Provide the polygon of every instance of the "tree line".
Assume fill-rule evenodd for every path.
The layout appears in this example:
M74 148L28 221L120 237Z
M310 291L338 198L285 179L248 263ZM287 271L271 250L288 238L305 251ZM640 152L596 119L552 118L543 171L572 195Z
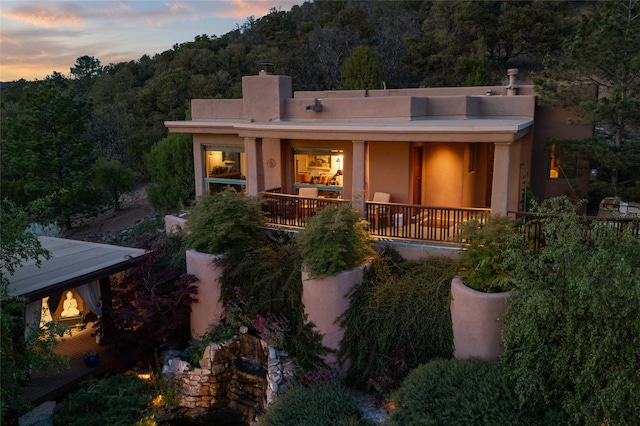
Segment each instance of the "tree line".
M39 82L21 80L4 85L1 102L2 148L2 197L27 210L36 221L54 221L71 227L73 215L88 214L106 203L117 204L119 191L130 187L130 179L118 184L109 176L123 176L129 169L143 179L150 176L149 151L168 135L163 121L189 119L189 101L194 98L238 98L242 96L241 79L266 67L275 73L292 76L294 90L365 89L506 84L506 69L519 67L522 77L542 75L546 63L567 59L568 41L580 36L580 24L584 17L607 6L637 11L637 0L622 0L606 2L510 1L436 1L408 0L396 1L318 0L297 5L287 12L275 9L262 18L251 18L222 36L204 34L156 55L103 66L98 58L88 55L78 58L68 77L56 71ZM544 78L559 81L563 77L554 70ZM96 163L107 177L96 179ZM604 39L587 41L593 47L602 46ZM637 29L637 19L628 25Z

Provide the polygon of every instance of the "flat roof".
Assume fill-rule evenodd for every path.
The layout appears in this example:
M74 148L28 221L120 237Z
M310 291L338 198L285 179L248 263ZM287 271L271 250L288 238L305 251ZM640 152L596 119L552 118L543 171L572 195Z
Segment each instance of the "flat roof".
M49 259L42 259L39 268L33 258L29 260L8 277L10 282L9 293L15 296L22 296L31 300L45 296L54 291L60 291L78 286L130 268L132 259L142 256L147 252L141 249L67 239L41 236L37 238L44 249L48 250L51 256Z
M288 120L264 122L203 120L195 121L168 121L164 124L173 132L228 134L236 134L241 137L299 138L303 136L308 139L322 139L384 141L442 141L511 142L523 136L533 127L534 120L528 117L440 117L408 121L396 120L362 121L352 120L339 121L335 120Z

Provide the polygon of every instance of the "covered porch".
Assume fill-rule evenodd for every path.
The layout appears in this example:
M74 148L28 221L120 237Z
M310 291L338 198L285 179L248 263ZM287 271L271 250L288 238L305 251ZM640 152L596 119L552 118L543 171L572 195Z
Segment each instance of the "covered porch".
M35 405L50 400L59 398L90 377L102 374L116 367L117 358L108 348L99 344L102 332L108 334L108 327L98 329L94 327L99 317L108 325L108 318L103 315L102 309L111 306L111 277L132 267L132 260L145 255L146 250L43 236L37 238L43 248L51 254L38 265L34 259L27 261L10 276L9 295L23 297L27 302L23 314L27 329L45 327L50 321L57 321L69 327L71 335L66 334L54 351L69 357L70 364L68 369L58 374L48 374L34 370L24 392L25 398ZM89 352L100 353L100 362L97 367L89 368L84 363L84 355Z
M32 372L31 378L23 393L25 399L35 406L47 401L57 400L77 388L79 384L93 377L99 376L117 368L118 364L118 358L107 346L103 346L96 343L95 333L90 323L85 329L73 329L70 336L66 336L61 344L55 349L56 353L66 356L69 360L69 368L62 372L49 374L36 370ZM95 352L100 355L100 363L95 367L88 367L84 362L84 355L89 352Z

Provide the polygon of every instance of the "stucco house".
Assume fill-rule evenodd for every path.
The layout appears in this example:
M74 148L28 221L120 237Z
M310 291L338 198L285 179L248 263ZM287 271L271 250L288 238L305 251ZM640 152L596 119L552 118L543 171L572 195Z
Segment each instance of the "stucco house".
M292 78L262 71L257 75L243 77L243 99L193 99L191 121L165 121L168 131L193 134L196 195L215 192L228 185L252 195L267 192L290 198L295 196L328 201L336 199L348 200L371 221L384 215L383 223L374 230L382 235L439 240L450 238L448 231L463 213L486 212L505 214L523 210L527 197L548 198L581 188L574 179L581 177L579 164L564 164L543 146L548 139L579 139L589 137L594 129L590 124L568 124L569 112L558 108L540 106L533 86L517 84L517 70L511 69L507 86L292 92ZM411 224L439 228L448 232L435 234L407 228ZM375 193L387 195L373 203ZM422 220L435 214L441 219ZM295 217L302 211L297 204ZM277 214L284 215L282 205Z

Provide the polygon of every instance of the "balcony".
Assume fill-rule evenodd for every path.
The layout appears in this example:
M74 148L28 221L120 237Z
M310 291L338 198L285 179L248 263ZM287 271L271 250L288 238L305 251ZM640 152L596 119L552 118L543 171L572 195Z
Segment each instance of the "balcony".
M435 207L406 204L375 202L367 202L365 211L370 233L373 237L388 238L395 238L424 241L447 242L454 242L460 231L459 223L471 220L478 220L482 222L490 215L490 209L455 208ZM265 202L262 210L268 213L268 223L277 226L303 228L309 218L327 206L351 202L347 200L327 198L308 198L292 195L269 192L263 195Z

